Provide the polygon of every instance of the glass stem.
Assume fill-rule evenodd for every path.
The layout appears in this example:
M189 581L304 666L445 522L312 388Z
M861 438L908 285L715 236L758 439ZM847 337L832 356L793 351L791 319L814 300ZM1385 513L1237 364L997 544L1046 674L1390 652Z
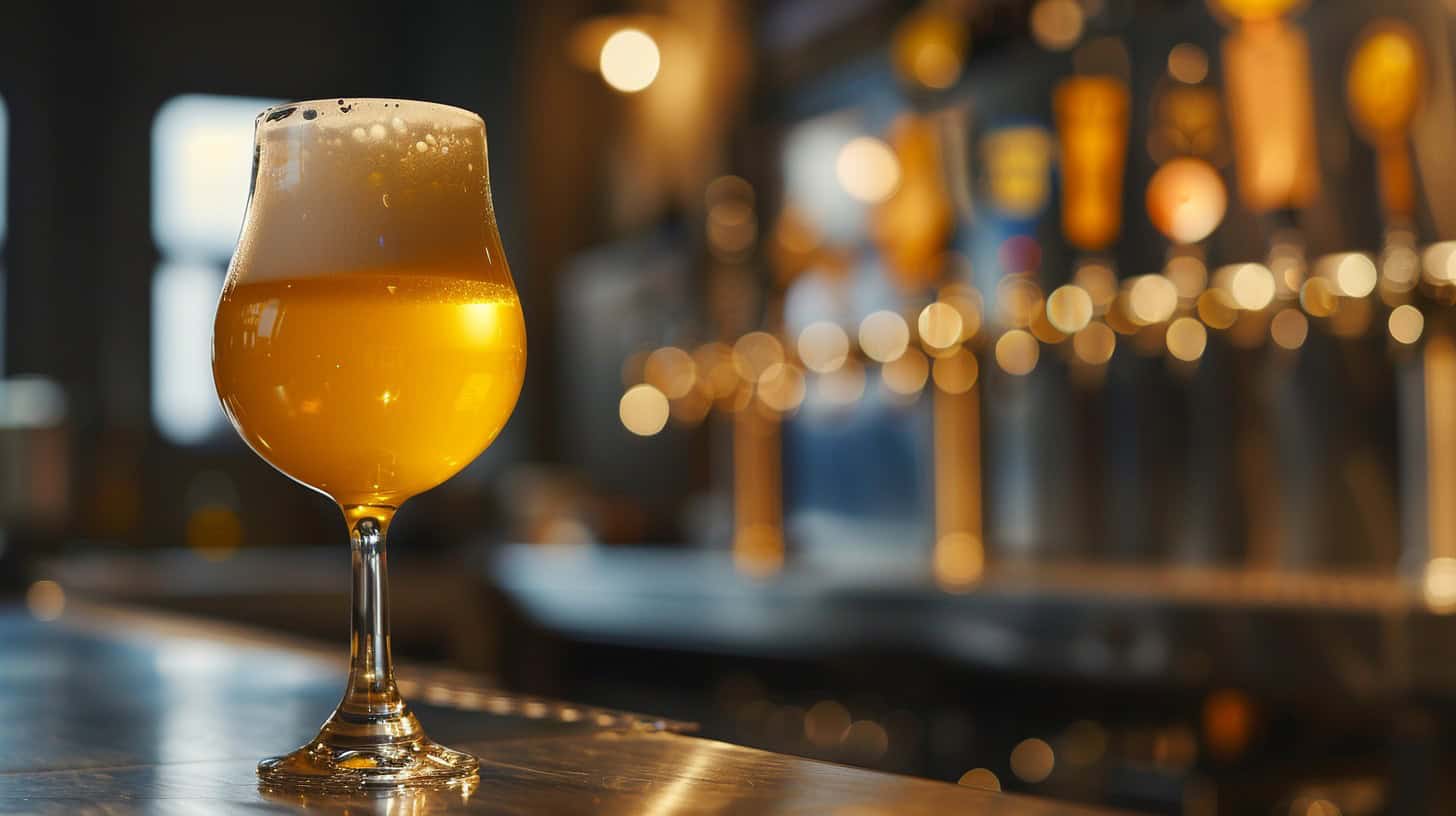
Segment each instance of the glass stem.
M343 715L374 720L396 717L405 709L394 679L390 647L387 569L385 548L387 531L396 508L386 506L354 505L343 508L350 527L352 566L351 666L347 689L339 710Z

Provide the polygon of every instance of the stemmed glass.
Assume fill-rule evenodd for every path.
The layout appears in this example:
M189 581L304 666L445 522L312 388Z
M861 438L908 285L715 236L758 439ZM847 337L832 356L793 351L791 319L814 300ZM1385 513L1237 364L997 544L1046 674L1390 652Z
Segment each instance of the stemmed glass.
M290 754L261 762L257 772L267 784L354 788L448 783L472 777L479 766L475 758L430 741L396 689L390 654L385 539L392 518L403 501L448 479L479 455L499 433L514 408L524 378L525 325L498 234L489 187L484 122L472 112L440 104L386 99L332 99L287 104L264 110L256 121L252 190L240 238L218 305L213 338L213 373L224 411L253 450L285 475L332 498L341 507L350 533L353 561L351 667L344 698L312 742Z

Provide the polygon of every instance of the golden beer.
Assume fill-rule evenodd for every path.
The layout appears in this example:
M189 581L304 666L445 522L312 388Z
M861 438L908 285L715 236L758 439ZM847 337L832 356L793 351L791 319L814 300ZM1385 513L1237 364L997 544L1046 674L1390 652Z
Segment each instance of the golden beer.
M404 499L435 486L459 471L491 443L510 415L522 384L525 362L524 324L514 291L495 283L428 274L360 272L345 275L229 285L223 293L216 320L215 377L221 403L250 446L264 459L295 480L324 492L341 504L399 505Z

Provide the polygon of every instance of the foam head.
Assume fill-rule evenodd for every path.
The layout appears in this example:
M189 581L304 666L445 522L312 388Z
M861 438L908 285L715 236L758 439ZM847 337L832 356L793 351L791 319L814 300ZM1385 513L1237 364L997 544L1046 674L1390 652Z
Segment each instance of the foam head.
M235 280L272 280L348 272L389 270L403 273L440 274L509 283L509 277L497 230L490 193L484 126L478 115L450 106L414 101L378 99L334 99L283 104L261 112L256 123L253 188L232 271Z

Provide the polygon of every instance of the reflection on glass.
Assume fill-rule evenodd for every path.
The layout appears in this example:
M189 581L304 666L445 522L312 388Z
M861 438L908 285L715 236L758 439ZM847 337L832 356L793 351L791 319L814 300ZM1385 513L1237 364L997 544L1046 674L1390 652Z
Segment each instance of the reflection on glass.
M340 99L268 108L257 121L252 193L241 237L216 313L213 354L215 380L224 409L249 446L281 472L337 501L350 528L354 570L351 673L343 701L313 742L291 755L264 761L258 771L267 784L368 788L455 781L475 774L475 758L431 743L397 692L390 657L384 543L390 521L403 501L448 479L488 447L508 419L521 387L525 363L524 323L495 225L487 173L483 123L475 114L445 106L409 101Z

